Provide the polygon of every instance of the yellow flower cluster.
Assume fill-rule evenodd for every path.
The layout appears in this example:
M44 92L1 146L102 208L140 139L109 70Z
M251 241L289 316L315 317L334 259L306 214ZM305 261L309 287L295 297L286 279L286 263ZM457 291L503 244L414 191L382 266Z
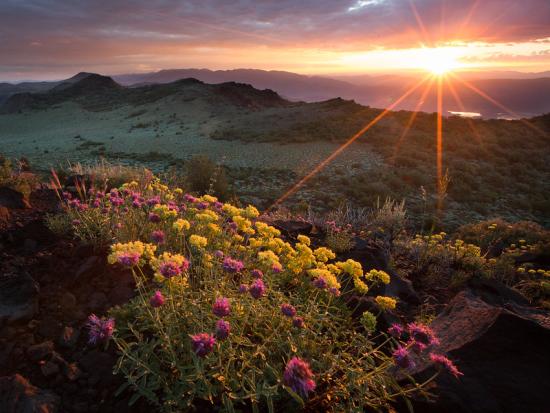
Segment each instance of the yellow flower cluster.
M170 209L167 205L161 204L156 204L153 208L153 212L157 214L162 219L172 218L176 218L177 216L177 211Z
M119 263L129 266L138 265L143 265L145 261L151 258L156 250L156 245L140 242L142 241L132 241L134 242L122 243L117 243L111 246L111 252L107 259L110 264Z
M396 308L397 301L393 298L385 296L376 296L375 300L379 307L383 310L392 310Z
M189 238L189 244L193 246L200 249L205 248L208 243L208 239L205 237L196 234L192 234Z
M364 275L367 280L375 282L378 281L382 282L384 284L389 284L390 282L390 277L385 271L373 269L371 270Z
M177 232L181 232L187 230L189 230L191 225L190 225L189 221L188 221L184 219L177 219L173 224L173 229L177 231Z

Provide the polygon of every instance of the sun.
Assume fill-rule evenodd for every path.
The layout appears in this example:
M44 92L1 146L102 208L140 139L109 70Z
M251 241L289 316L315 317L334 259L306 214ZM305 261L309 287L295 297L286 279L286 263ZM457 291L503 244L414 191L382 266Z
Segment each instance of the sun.
M420 50L418 58L418 65L423 69L437 76L442 76L461 67L461 63L458 60L457 52L451 48L424 48Z

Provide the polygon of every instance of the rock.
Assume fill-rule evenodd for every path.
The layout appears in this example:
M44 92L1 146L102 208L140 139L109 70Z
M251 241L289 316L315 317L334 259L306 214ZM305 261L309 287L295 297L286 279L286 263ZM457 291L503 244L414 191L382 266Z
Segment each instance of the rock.
M437 391L438 399L436 403L418 403L415 410L429 412L522 412L539 413L548 412L548 389L550 389L550 377L548 373L550 366L550 316L545 313L517 305L507 306L493 305L484 301L469 289L458 294L449 304L445 311L430 324L441 341L440 351L447 353L455 362L464 375L457 380L448 374L441 374L437 380ZM427 376L433 372L427 369L421 375Z
M9 211L7 207L3 206L0 206L0 227L3 227L8 225L11 216Z
M63 310L68 312L72 312L75 308L77 304L77 300L75 296L75 295L70 292L66 292L62 295L60 304Z
M52 355L54 351L54 345L52 341L45 341L45 342L31 346L27 350L27 355L33 362L37 362L46 358Z
M73 327L65 326L58 341L59 345L63 347L68 348L74 347L74 346L78 340L79 336L79 330L75 330Z
M36 219L27 223L21 228L16 231L15 236L16 240L23 243L25 239L29 239L33 240L38 244L44 246L49 245L53 243L58 239L56 235L49 229L41 219Z
M87 276L97 275L98 267L101 263L101 259L97 256L89 256L80 267L76 270L74 277L74 281L76 281Z
M91 311L94 312L100 311L104 309L108 304L108 300L106 295L102 292L95 292L90 295L90 296L88 300L88 306Z
M84 371L88 373L88 383L92 386L94 386L101 381L103 386L107 386L113 381L115 376L112 373L113 367L116 361L116 357L110 354L96 350L92 350L79 359L79 364Z
M77 380L81 377L82 373L80 369L78 367L76 363L67 363L64 367L64 371L65 375L69 381L73 382Z
M129 286L123 285L113 289L109 292L108 299L111 305L112 306L121 305L126 303L136 295L135 289Z
M58 396L51 392L40 389L34 386L27 380L18 374L11 376L0 377L0 412L5 413L56 413L60 400Z
M5 318L9 324L18 321L31 319L35 314L38 308L38 300L39 286L29 274L25 273L14 275L0 275L0 319Z
M55 339L59 336L61 329L61 325L58 320L50 316L46 316L40 323L38 330L38 334L45 338Z
M308 235L312 232L313 226L311 223L300 221L291 220L287 221L277 220L271 224L276 228L280 230L284 235L291 237L295 237L300 234L304 235Z
M30 204L24 195L24 194L14 189L8 187L2 186L0 189L0 205L5 207L9 209L27 209L31 208Z
M397 298L399 306L408 305L418 305L421 301L410 280L405 279L398 274L390 267L388 254L382 250L357 237L355 240L355 245L353 249L344 254L341 260L352 259L362 264L364 272L373 269L384 270L390 277L390 283L386 285L381 285L371 291L373 294L389 296Z
M56 363L49 361L45 363L41 366L41 368L42 374L46 377L48 377L57 374L59 371L59 367Z
M29 197L30 204L36 207L39 207L43 210L50 212L56 212L60 210L61 206L61 202L57 193L55 189L47 188L40 188L32 191Z
M494 279L472 278L468 283L473 292L484 301L493 305L497 305L516 304L522 306L527 306L530 304L528 299L518 291L508 287L499 281Z

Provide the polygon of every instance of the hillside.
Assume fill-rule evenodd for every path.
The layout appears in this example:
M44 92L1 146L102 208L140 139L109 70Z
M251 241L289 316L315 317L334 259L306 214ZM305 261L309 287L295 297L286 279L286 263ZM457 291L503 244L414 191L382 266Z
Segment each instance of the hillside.
M101 156L129 163L146 165L158 171L180 165L195 155L204 154L226 166L239 196L266 207L332 153L351 136L381 113L380 109L369 108L349 100L335 99L315 103L289 102L270 90L258 90L249 85L235 83L209 84L193 79L130 88L119 85L111 78L98 75L88 75L70 85L63 85L41 94L21 94L13 96L0 108L0 136L2 140L2 152L11 157L26 156L31 162L57 164L70 160L88 162ZM512 220L529 219L550 225L550 174L549 115L529 119L539 131L522 121L488 120L468 120L452 116L444 120L443 161L450 180L443 219L446 225L454 226L477 219L499 216ZM345 200L359 206L370 206L379 198L405 199L417 217L433 208L436 188L435 114L420 113L406 138L400 137L411 116L410 112L398 111L390 113L289 199L289 206L309 204L318 209L336 207Z

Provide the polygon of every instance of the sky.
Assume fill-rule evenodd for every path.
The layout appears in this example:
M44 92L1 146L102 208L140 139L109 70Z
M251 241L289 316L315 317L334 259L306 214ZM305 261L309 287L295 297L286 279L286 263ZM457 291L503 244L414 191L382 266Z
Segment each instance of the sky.
M307 74L381 74L430 69L434 62L448 64L456 70L496 70L534 72L550 70L550 0L238 0L234 1L214 0L172 1L166 0L0 0L0 80L10 81L66 78L80 71L114 74L145 72L173 68L203 68L218 69L251 68L289 71Z

